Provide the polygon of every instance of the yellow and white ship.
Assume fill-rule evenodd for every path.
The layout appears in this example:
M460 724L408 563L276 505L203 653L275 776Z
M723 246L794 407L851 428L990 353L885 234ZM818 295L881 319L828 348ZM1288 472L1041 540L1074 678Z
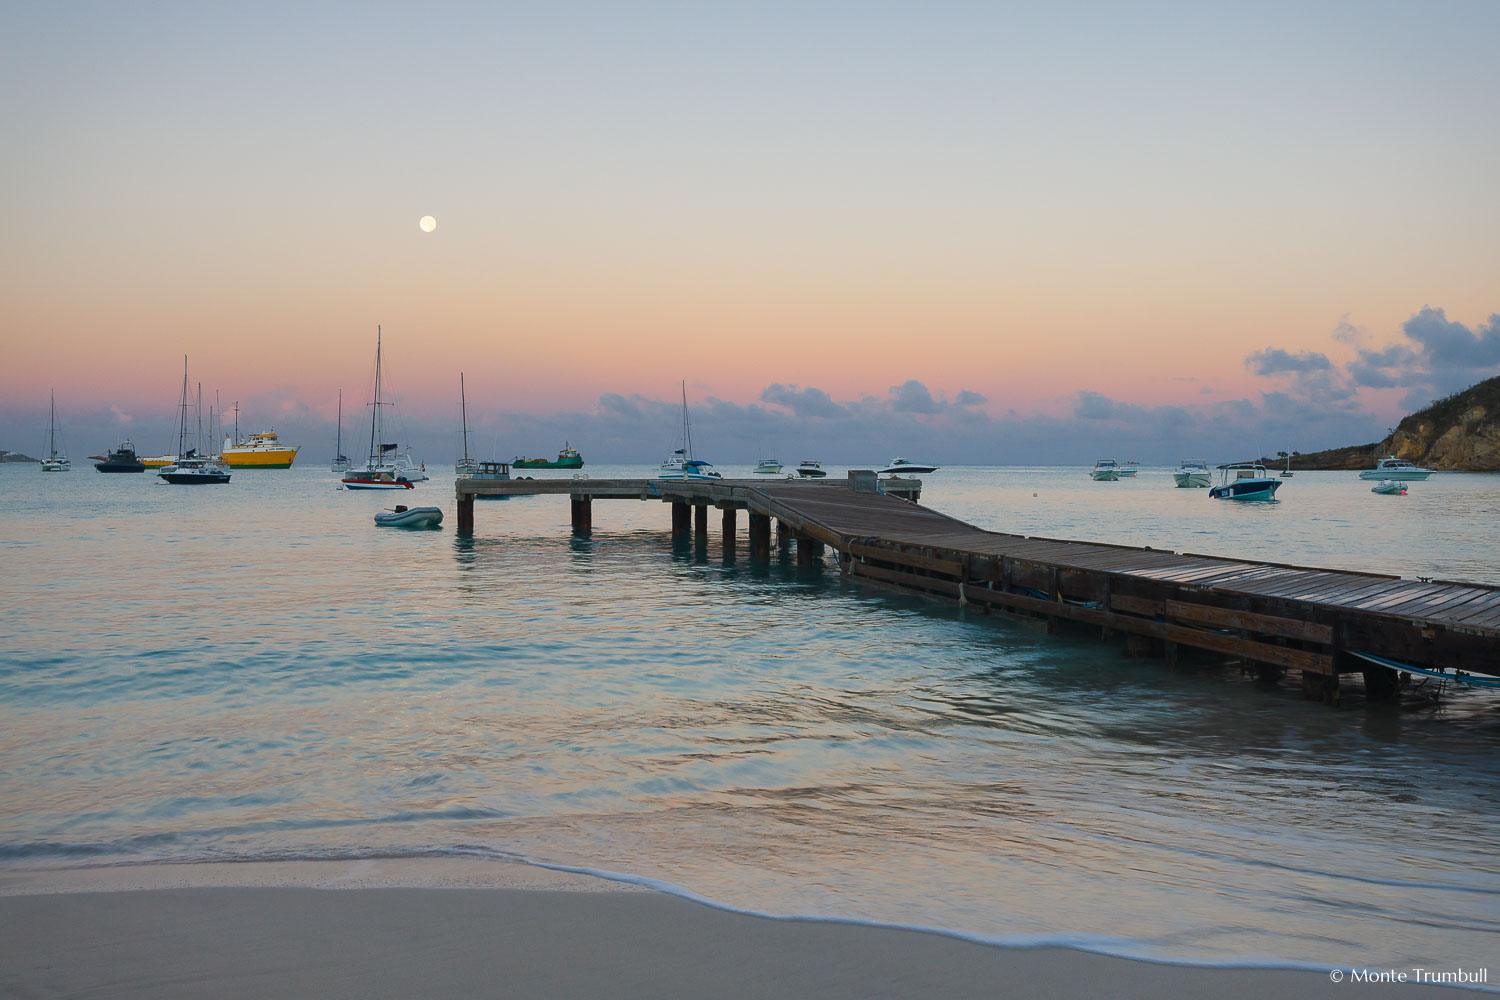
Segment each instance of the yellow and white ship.
M290 469L300 446L282 444L273 430L234 439L225 437L222 450L222 460L232 468Z

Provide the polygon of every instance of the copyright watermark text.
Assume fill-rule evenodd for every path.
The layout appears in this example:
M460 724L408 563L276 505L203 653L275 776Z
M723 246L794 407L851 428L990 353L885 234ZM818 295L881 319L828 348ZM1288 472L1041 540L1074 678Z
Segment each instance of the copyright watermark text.
M1332 982L1369 983L1401 983L1462 984L1471 985L1488 983L1488 968L1465 969L1461 968L1443 970L1415 967L1407 970L1355 968L1330 970L1329 977Z

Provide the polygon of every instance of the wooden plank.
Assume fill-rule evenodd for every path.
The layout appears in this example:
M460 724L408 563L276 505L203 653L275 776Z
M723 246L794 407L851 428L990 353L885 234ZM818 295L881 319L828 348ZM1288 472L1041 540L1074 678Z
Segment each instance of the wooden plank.
M1150 616L1165 615L1165 601L1141 598L1128 595L1112 594L1109 601L1110 607L1114 610L1134 614Z
M962 575L963 567L961 562L925 556L915 553L857 543L850 543L846 550L854 557L899 564L957 576Z
M1494 599L1494 595L1487 592L1462 587L1450 586L1446 592L1418 598L1390 608L1387 613L1405 616L1426 617L1437 615L1445 615L1463 605L1485 598Z
M1425 594L1429 595L1439 592L1444 588L1427 585L1418 584L1411 587L1400 588L1388 594L1369 598L1350 605L1355 609L1368 612L1381 612L1385 607L1397 605Z
M1196 623L1229 628L1241 628L1265 634L1270 634L1325 644L1332 644L1334 630L1329 626L1303 621L1188 603L1169 599L1165 604L1166 616Z

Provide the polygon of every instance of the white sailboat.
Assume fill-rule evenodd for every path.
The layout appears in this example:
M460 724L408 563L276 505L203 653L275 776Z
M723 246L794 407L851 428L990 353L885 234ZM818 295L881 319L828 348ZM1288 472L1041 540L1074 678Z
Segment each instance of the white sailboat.
M466 412L466 399L463 373L461 373L461 406L463 445L463 454L457 465L457 478L479 482L490 482L507 481L511 479L509 463L480 460L470 457L468 447Z
M41 464L41 472L64 472L71 471L71 463L64 453L57 451L56 442L55 389L51 394L51 405L49 413L48 442L48 454Z
M381 441L382 427L381 407L387 405L381 399L382 361L382 350L381 329L377 326L377 350L372 408L372 421L369 454L364 465L356 469L351 468L341 481L345 489L359 490L413 489L413 482L387 457L395 452L399 445Z
M350 463L348 458L342 451L341 437L342 431L342 392L340 388L338 396L338 423L336 435L336 445L335 456L330 464L330 471L337 473L343 473L347 471Z
M693 457L691 433L685 390L685 380L682 382L683 447L675 450L672 455L661 464L657 478L669 480L700 481L709 481L721 479L721 475L713 469L712 464Z
M184 359L184 380L180 406L179 439L176 459L172 464L159 470L158 477L173 485L200 485L229 483L231 477L228 467L219 461L203 457L201 413L201 384L198 391L196 436L192 448L188 447L186 415L188 410L188 381L187 358L185 354Z
M464 373L460 372L461 402L462 450L462 456L456 464L456 471L460 477L473 472L478 468L478 462L470 457L468 447L466 408L466 398L464 380Z

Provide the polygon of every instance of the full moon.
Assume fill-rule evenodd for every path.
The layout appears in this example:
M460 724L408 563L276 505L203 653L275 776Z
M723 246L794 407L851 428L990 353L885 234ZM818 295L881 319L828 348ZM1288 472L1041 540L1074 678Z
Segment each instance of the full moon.
M430 233L436 229L437 223L434 217L428 215L421 218L419 222L419 228L424 232Z

